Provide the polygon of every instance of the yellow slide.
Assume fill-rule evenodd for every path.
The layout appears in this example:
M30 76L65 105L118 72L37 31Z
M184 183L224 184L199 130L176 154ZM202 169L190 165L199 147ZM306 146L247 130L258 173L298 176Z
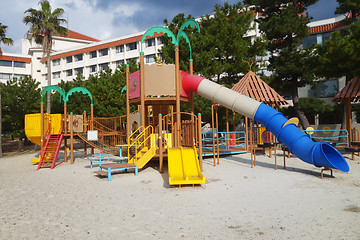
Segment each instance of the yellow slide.
M28 139L33 143L40 146L41 144L41 116L40 112L35 114L26 114L25 117L25 133ZM59 134L61 130L61 118L62 118L61 114L50 114L44 113L44 134L48 133L53 134ZM30 159L32 163L38 163L40 160L41 155L37 158ZM48 128L50 128L49 130L48 132Z
M191 148L182 148L184 147L176 148L168 148L168 162L169 184L172 185L197 184L205 184L205 177L201 174L197 153L195 146Z

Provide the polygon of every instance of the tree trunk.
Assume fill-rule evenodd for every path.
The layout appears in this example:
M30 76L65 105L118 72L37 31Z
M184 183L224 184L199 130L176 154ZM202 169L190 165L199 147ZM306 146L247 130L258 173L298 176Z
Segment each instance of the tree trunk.
M18 152L21 152L22 151L23 143L22 139L23 138L19 137L18 146Z
M302 110L301 109L299 105L298 89L297 78L293 78L292 81L292 92L294 109L301 125L305 131L310 125L309 122L306 116Z
M50 50L47 50L47 86L50 86L51 84L51 67L50 54ZM47 113L50 114L51 112L51 93L49 92L47 92Z

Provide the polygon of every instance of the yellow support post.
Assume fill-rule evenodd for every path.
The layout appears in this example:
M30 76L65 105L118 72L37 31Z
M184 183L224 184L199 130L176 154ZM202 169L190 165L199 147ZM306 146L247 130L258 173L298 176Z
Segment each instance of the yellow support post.
M201 115L199 112L198 117L198 127L199 143L199 163L201 171L203 171L203 159L202 142L202 137L201 120Z
M162 114L159 114L159 130L158 135L159 151L159 167L160 173L163 173L163 147L162 140L163 142L162 135Z

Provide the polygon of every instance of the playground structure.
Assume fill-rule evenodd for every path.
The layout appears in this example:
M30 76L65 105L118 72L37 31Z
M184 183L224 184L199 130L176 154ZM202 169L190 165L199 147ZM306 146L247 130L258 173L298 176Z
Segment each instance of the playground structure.
M93 103L91 93L83 88L72 89L66 96L64 91L56 86L49 86L42 91L42 98L46 92L58 91L64 101L64 114L52 122L53 114L49 115L43 113L43 102L41 102L41 113L35 116L27 115L25 131L28 136L33 142L41 145L42 149L39 158L31 161L39 162L38 169L50 163L53 169L62 139L64 143L64 160L67 161L67 141L70 137L70 153L71 163L73 163L73 138L76 136L84 141L86 155L86 144L90 144L92 148L98 148L102 151L113 154L122 154L122 149L127 147L127 164L131 165L135 164L140 169L144 167L148 161L154 158L159 158L160 172L163 172L163 165L164 153L168 158L169 167L176 176L169 176L169 180L175 178L177 184L198 184L205 183L205 179L201 172L202 167L201 116L193 113L180 113L180 103L191 103L193 108L193 101L191 95L180 94L180 81L181 73L178 66L178 51L175 51L177 56L177 63L173 65L162 65L144 66L144 52L140 53L140 71L130 74L128 65L126 69L127 87L127 114L124 122L118 121L112 129L99 122L100 118L93 118ZM91 114L88 118L85 112L79 116L68 114L66 105L70 95L75 92L81 92L91 97ZM168 30L162 27L156 27L148 30L141 41L143 42L147 35L160 30L173 34ZM188 26L200 28L195 20L189 20L184 23L183 28ZM58 135L61 139L52 144L47 144L52 135ZM137 105L140 112L130 114L130 104ZM180 30L178 37L188 39L185 33ZM182 169L173 168L169 165L177 165L180 160ZM53 149L53 145L56 145L56 150L48 153L47 149ZM56 129L51 125L56 123L62 127ZM93 134L97 135L94 139L90 138ZM189 66L192 70L192 59ZM175 148L182 149L178 153ZM74 129L80 125L80 129ZM198 150L200 161L198 160ZM175 45L178 50L178 44Z
M354 160L354 154L356 151L360 157L360 142L359 135L357 130L352 128L352 117L351 104L359 103L360 99L360 77L356 77L346 84L346 85L332 100L335 102L343 102L345 105L346 127L349 134L349 145L345 149L346 152L352 153L352 160Z
M56 86L48 86L43 91L41 97L41 114L29 114L25 116L25 132L28 138L34 143L41 146L41 152L38 158L30 160L34 163L38 163L38 169L44 166L51 164L52 169L55 165L56 159L59 152L62 141L64 141L64 161L67 162L67 140L70 139L70 151L71 163L73 163L73 157L74 137L77 136L84 141L84 149L89 144L92 148L92 154L94 147L101 149L102 151L114 154L119 153L116 149L110 145L107 144L110 138L112 142L116 142L121 141L123 137L120 132L117 131L117 126L109 127L102 118L93 118L93 99L91 94L87 89L79 87L71 89L66 95L65 91ZM91 103L91 115L87 118L85 110L82 115L67 114L67 102L69 101L69 97L76 92L79 92L90 97ZM43 112L43 98L46 92L56 91L60 93L60 98L64 103L64 114L48 114ZM101 140L97 141L88 141L87 136L88 132L95 130L100 136ZM121 117L120 120L119 126L121 126ZM84 151L85 156L86 158L86 151Z
M55 86L49 86L43 90L42 98L46 92L58 91L64 101L64 113L60 121L60 129L53 127L52 115L48 116L43 113L43 102L41 102L40 127L40 141L42 148L39 160L38 170L46 163L54 165L63 138L65 162L67 158L67 139L70 138L70 147L71 163L73 163L73 140L76 134L84 142L85 152L87 144L102 151L114 154L120 154L119 148L127 148L127 163L112 169L142 168L152 159L157 158L159 162L159 172L163 172L163 161L167 156L170 185L199 184L205 183L205 178L202 174L203 136L201 129L201 114L194 115L193 92L244 116L260 123L293 153L305 162L321 167L333 168L346 172L350 171L347 163L340 153L328 143L312 141L309 136L300 131L292 121L288 121L284 116L273 108L265 104L199 76L193 75L193 71L190 46L190 73L179 70L179 40L182 36L189 43L188 38L183 31L185 27L199 28L197 22L191 19L185 22L179 31L177 39L170 30L162 27L154 27L145 32L141 40L141 45L146 38L162 32L170 37L175 46L175 64L144 65L144 53L141 48L140 57L140 70L131 74L127 64L126 69L126 119L122 121L122 117L110 121L111 127L104 123L105 119L93 117L93 103L91 93L83 88L72 89L66 96L63 90ZM88 118L85 112L78 116L67 114L67 101L74 92L80 92L91 97L91 113ZM190 104L192 112L188 113L180 111L180 104ZM139 111L135 113L130 113L130 104L138 106ZM237 139L235 135L225 137L226 144ZM29 138L39 143L38 133L33 133ZM106 175L111 178L111 173L99 170L98 175ZM57 145L56 152L46 152L47 148L53 149L53 145ZM58 135L58 139L51 144L51 135ZM105 165L111 172L112 165Z

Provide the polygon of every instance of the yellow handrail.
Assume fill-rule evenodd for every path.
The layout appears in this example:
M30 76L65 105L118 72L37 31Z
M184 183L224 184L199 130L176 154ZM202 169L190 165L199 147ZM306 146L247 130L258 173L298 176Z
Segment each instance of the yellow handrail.
M147 130L151 129L151 131L150 133L153 133L153 129L154 130L152 125L148 125L144 130L140 132L138 136L136 136L136 137L132 143L128 145L128 160L130 160L131 159L130 154L130 150L134 145L135 151L135 155L133 156L136 156L138 152L138 149L142 147L141 146L145 144L145 143L151 136L151 134L149 134L147 137L146 134ZM129 136L128 143L130 143L130 140L133 135L142 128L145 128L142 126L135 131L134 132L134 133ZM140 140L141 142L140 138L141 138L144 137L144 138L141 143Z
M128 138L128 141L129 143L132 137L135 133L139 132L140 135L140 130L141 132L145 130L141 130L141 129L145 127L141 126L133 132Z

